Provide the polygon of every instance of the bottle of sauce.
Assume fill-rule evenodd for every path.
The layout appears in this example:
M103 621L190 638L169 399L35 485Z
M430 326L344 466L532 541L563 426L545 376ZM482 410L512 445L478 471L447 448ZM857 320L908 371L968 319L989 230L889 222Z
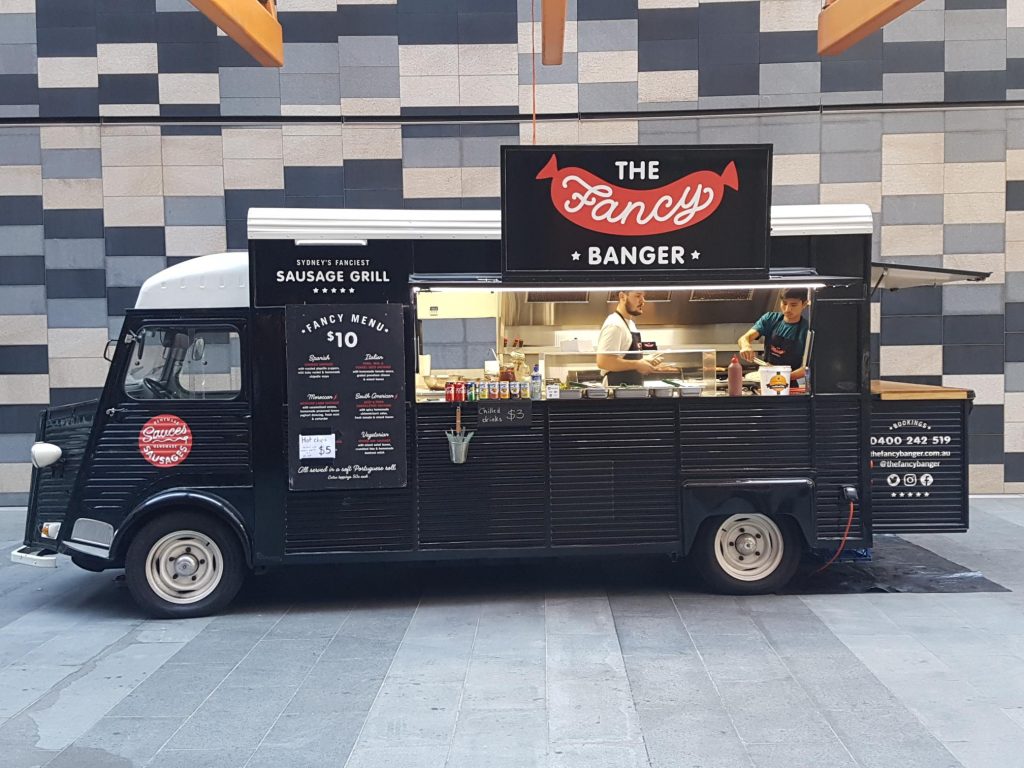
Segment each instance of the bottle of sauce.
M728 396L738 396L742 395L742 380L743 378L742 367L737 357L733 356L727 370L728 384Z

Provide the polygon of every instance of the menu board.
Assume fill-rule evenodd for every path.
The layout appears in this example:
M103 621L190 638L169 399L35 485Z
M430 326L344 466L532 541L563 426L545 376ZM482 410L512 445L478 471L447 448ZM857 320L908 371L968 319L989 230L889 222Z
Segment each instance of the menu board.
M407 482L405 396L405 362L403 312L402 305L347 305L290 305L286 308L289 486L291 490L354 489L404 487Z
M627 286L648 278L672 280L767 277L772 154L770 145L712 145L703 146L502 146L502 238L503 274L520 279L550 279L555 275L576 280L616 280Z

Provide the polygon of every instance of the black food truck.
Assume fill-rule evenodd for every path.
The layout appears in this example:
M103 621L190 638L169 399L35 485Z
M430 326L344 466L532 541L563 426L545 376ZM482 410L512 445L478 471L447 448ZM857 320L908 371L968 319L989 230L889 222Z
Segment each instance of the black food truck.
M877 532L964 532L968 525L966 420L973 395L968 390L869 381L871 297L875 290L986 276L871 263L872 213L862 205L770 206L771 147L749 145L702 147L503 147L501 211L252 209L248 219L249 252L215 254L172 266L147 281L108 351L111 366L100 400L48 408L39 419L24 544L11 555L18 562L50 566L59 552L89 571L124 567L130 592L147 614L194 617L225 608L247 574L293 564L651 552L692 559L712 590L736 594L761 594L784 586L806 550L869 550ZM738 359L738 340L753 328L756 346Z

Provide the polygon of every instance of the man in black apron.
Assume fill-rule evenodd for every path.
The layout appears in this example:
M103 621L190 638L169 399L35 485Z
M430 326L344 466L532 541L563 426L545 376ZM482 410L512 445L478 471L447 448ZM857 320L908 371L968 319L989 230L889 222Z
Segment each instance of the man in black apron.
M783 291L780 298L780 311L765 313L738 341L741 358L751 363L756 355L751 342L760 338L764 339L764 361L771 365L782 365L792 367L791 381L795 381L803 377L805 372L803 356L809 327L809 323L803 316L803 311L808 305L808 290L803 288L790 288Z
M617 307L606 319L601 329L597 349L597 365L603 372L607 386L632 385L642 386L646 377L659 372L677 372L676 368L661 365L660 355L645 361L640 351L641 334L632 318L642 315L645 302L644 291L619 291ZM631 354L608 354L628 350Z

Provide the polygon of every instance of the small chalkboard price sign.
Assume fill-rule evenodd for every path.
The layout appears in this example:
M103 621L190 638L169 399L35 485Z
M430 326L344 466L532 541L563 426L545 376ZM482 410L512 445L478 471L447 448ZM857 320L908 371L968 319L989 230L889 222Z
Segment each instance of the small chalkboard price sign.
M477 412L477 428L503 428L530 427L532 423L532 400L510 400L491 403L478 403Z

